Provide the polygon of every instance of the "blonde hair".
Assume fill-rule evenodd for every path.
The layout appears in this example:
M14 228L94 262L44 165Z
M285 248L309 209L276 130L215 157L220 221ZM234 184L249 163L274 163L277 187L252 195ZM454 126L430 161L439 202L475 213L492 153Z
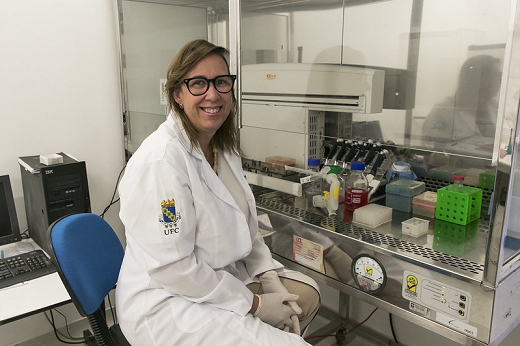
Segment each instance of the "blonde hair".
M167 72L167 81L165 85L165 91L167 92L169 105L175 112L180 119L191 143L192 147L200 146L199 137L199 133L189 119L186 113L174 99L174 91L180 90L186 75L203 59L212 54L220 55L226 64L229 74L229 65L226 58L229 54L228 50L223 47L215 45L203 39L196 39L183 46L171 62ZM232 90L232 107L227 118L221 126L216 132L212 139L213 146L221 151L233 152L238 154L240 152L237 143L237 133L235 121L236 117L236 99Z

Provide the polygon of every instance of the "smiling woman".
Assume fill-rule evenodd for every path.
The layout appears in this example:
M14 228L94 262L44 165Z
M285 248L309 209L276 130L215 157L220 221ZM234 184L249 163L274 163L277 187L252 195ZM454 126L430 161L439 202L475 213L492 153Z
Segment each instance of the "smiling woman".
M183 79L181 84L177 84L171 95L175 103L177 103L181 109L181 118L189 121L196 131L196 139L209 162L213 165L213 149L224 149L215 144L215 148L211 140L217 131L226 120L234 104L234 97L231 92L234 79L229 74L229 70L225 59L219 54L212 53L198 62L194 67L187 75L188 78ZM170 67L170 70L176 68L175 60ZM192 141L192 145L197 144Z
M116 297L121 329L132 345L202 345L210 343L217 345L309 345L299 336L317 314L320 299L316 282L303 274L285 270L282 265L274 260L259 231L254 196L243 174L235 127L236 105L233 87L236 76L230 74L226 50L203 40L195 40L184 46L173 60L169 68L165 87L172 110L164 123L144 141L129 161L119 188L121 207L120 216L125 227L127 246L119 278Z
M236 108L236 100L232 90L236 76L230 76L229 68L226 58L228 53L225 48L213 45L204 40L196 40L185 46L173 60L168 69L168 77L165 89L169 99L169 104L181 121L192 146L199 144L211 164L213 149L238 153L235 124Z

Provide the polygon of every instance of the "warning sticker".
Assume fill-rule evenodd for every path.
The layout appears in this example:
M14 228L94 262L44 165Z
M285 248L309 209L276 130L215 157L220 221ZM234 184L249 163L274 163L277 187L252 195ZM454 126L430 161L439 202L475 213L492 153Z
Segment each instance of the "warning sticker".
M417 295L417 286L419 281L415 275L409 274L406 278L406 286L405 291L415 296Z
M409 308L415 311L412 307L422 306L434 311L441 312L453 318L460 320L464 320L468 321L470 317L471 297L470 293L459 288L451 286L439 281L405 270L403 278L402 293L402 297L415 304Z
M301 264L321 272L324 272L323 259L323 246L320 244L306 239L296 235L293 235L293 260Z

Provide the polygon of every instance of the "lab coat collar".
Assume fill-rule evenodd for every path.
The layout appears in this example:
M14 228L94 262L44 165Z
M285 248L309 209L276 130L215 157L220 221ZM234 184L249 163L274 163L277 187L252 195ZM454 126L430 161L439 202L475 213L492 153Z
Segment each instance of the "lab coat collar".
M189 153L200 160L205 160L202 150L199 146L193 147L192 146L186 133L183 126L182 122L177 114L172 110L171 110L166 122L169 128L174 132L185 149Z

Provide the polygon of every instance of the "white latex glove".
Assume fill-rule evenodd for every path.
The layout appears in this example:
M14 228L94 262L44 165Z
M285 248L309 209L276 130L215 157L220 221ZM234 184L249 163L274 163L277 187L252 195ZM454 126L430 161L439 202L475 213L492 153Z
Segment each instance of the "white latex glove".
M261 283L262 287L264 293L289 293L285 287L281 282L276 271L271 270L266 272L259 278ZM302 313L302 310L296 302L288 302L289 306L293 309L294 313L291 317L294 326L291 330L296 334L301 335L299 320L296 315ZM289 331L287 326L284 330Z
M271 270L264 273L259 279L264 293L289 293L285 287L281 282L276 271ZM302 310L296 302L289 302L289 304L296 314L301 314Z
M301 335L301 330L299 322L299 319L297 315L293 314L292 316L291 314L291 319L293 322L293 326L292 330L289 326L286 326L282 329L286 332L292 332L298 335Z
M255 295L258 297L259 301L258 307L252 316L259 317L264 322L269 324L277 328L284 329L287 327L295 329L294 319L290 317L293 316L298 320L294 313L293 309L284 302L296 301L300 296L288 293L266 293L261 295ZM299 321L297 327L299 330Z

